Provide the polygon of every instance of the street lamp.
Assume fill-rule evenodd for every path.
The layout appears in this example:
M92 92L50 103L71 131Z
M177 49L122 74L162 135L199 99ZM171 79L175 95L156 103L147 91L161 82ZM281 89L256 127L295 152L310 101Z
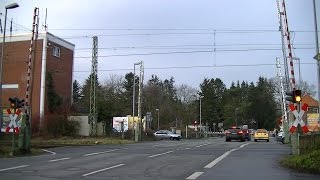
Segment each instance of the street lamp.
M205 96L199 96L199 117L200 131L201 133L202 125L202 106L201 99Z
M159 109L158 108L156 109L158 116L158 121L157 124L158 122L157 130L160 130L160 126L159 115Z
M235 116L235 122L236 126L238 125L237 122L238 124L236 114L237 110L239 110L239 108L237 108L234 110Z
M1 132L2 125L3 119L2 102L2 75L3 71L2 69L4 57L4 52L5 40L6 26L7 14L7 10L9 9L13 9L18 7L20 6L16 3L11 3L13 4L10 4L6 6L5 7L5 14L4 25L3 36L2 49L1 53L0 68L0 134Z

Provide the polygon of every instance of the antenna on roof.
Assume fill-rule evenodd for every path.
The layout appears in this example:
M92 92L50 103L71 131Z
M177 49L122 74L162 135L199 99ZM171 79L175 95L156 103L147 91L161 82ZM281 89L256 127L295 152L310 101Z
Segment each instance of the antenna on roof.
M0 19L0 32L3 33L2 25L1 21L1 17ZM1 12L0 15L2 15Z
M47 22L47 9L46 7L45 18L45 23L44 28L47 33L47 27L48 29Z
M11 19L10 26L10 37L12 37L12 29L13 31L12 27L13 19Z

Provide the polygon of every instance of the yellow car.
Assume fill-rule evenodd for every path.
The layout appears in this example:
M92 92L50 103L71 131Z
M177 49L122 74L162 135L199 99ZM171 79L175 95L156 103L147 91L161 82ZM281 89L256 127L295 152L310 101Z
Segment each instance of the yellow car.
M259 140L267 140L265 141L269 142L269 134L267 130L265 129L259 129L255 132L254 137L254 141L257 142Z

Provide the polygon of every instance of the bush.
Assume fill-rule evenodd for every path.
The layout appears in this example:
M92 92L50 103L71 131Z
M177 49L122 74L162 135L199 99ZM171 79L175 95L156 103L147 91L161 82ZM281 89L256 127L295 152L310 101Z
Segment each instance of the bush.
M76 135L78 131L80 126L78 122L68 120L66 116L60 115L49 115L45 120L44 124L42 128L42 133L44 133L50 136L57 137L62 135L63 136L74 136Z
M156 138L154 134L154 131L151 129L146 129L144 133L143 134L143 140L149 141L153 141L157 139Z
M297 155L289 156L285 158L281 161L281 163L283 166L298 170L304 172L315 173L320 174L320 148L316 150L315 150L310 153L303 155Z

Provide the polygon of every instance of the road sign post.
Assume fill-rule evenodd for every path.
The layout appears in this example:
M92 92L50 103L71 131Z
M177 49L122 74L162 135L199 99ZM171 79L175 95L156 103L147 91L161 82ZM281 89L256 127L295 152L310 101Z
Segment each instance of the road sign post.
M14 105L14 110L12 114L11 109L7 109L8 117L9 115L10 122L6 129L6 133L10 133L9 132L11 128L13 129L12 132L12 143L11 156L15 155L14 154L15 144L15 133L18 134L19 132L19 128L17 124L16 120L19 116L21 112L20 108L19 110L18 108L17 111Z
M300 154L299 142L299 138L301 130L302 130L303 133L307 133L309 131L307 127L302 119L303 114L307 111L308 106L307 104L303 104L300 111L297 110L294 104L290 104L289 107L291 111L294 116L294 120L289 130L292 135L291 134L292 150L292 154ZM300 106L300 104L298 104L298 109Z

